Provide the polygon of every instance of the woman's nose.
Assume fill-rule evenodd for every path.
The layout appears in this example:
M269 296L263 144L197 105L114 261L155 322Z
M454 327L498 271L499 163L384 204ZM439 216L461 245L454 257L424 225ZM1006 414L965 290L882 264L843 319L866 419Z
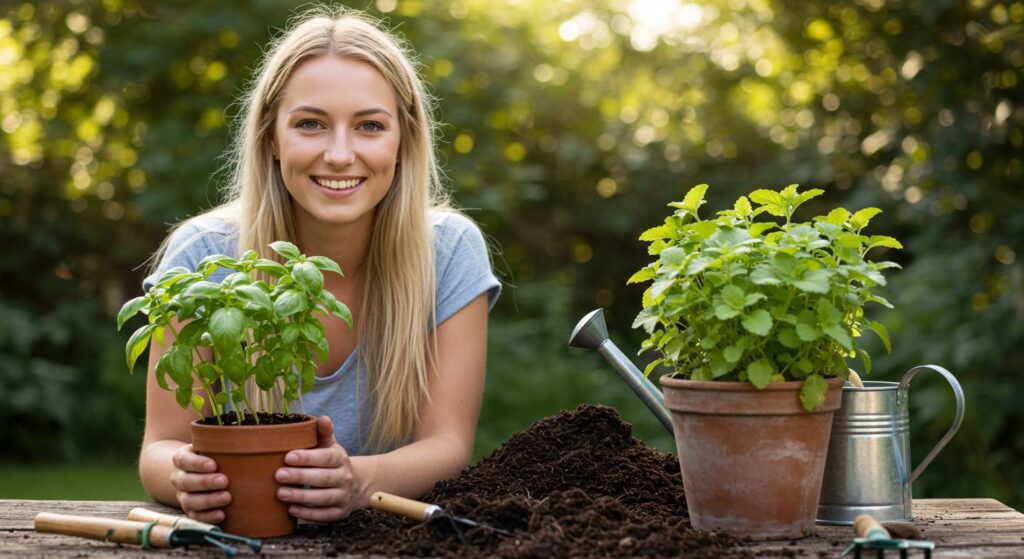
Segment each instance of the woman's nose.
M331 143L324 152L324 160L328 165L342 167L349 165L355 161L355 155L351 140L346 133L340 133L333 136Z

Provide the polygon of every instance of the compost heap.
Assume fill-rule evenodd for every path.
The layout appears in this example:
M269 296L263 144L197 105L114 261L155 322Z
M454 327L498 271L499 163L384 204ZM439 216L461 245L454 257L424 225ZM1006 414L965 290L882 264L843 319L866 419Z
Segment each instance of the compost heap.
M634 438L630 429L612 408L588 405L542 420L508 440L501 448L454 479L440 483L422 500L442 505L453 514L512 532L506 538L481 527L464 530L465 546L446 524L436 521L424 524L372 510L357 511L343 521L331 524L303 524L299 533L329 545L320 551L329 556L358 554L396 556L417 556L522 558L527 557L727 557L753 556L741 541L719 534L695 531L689 523L677 457L655 450Z

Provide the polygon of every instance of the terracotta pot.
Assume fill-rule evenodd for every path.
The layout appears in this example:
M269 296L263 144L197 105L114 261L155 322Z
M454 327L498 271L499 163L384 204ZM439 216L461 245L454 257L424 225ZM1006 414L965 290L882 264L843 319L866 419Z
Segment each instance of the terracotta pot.
M296 519L288 514L288 505L277 498L277 489L282 485L273 479L276 470L285 465L284 456L290 450L314 448L317 443L316 419L311 417L302 422L274 425L239 426L204 425L195 420L191 425L192 443L195 451L216 461L219 470L228 477L232 502L225 507L225 518L220 527L226 532L251 537L276 537L290 534L296 530Z
M804 410L799 400L800 382L774 383L760 390L745 382L691 381L661 376L666 406L671 411L687 504L692 525L696 528L758 539L795 539L813 534L834 410L840 407L843 378L830 378L824 404L812 413Z

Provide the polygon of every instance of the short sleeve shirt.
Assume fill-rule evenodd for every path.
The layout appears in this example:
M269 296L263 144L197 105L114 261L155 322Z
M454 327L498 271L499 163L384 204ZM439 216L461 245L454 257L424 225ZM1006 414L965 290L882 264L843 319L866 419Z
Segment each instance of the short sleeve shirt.
M436 275L436 322L440 325L480 295L487 293L488 309L493 308L502 286L493 273L483 235L472 220L458 213L433 210L430 215L434 239ZM373 402L366 395L367 372L363 360L358 358L358 345L338 370L324 377L317 377L312 390L302 395L302 412L312 415L328 415L333 420L337 441L351 455L358 455L366 449ZM200 216L187 222L172 233L165 255L155 271L143 280L143 287L147 292L165 270L178 266L193 270L202 259L213 254L237 255L237 227L212 216ZM221 282L231 271L220 268L211 275L210 281Z

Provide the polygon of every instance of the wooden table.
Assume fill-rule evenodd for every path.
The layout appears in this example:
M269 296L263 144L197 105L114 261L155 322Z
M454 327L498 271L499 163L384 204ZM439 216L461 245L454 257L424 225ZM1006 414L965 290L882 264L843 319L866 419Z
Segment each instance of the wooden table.
M48 534L37 534L33 528L33 518L37 512L47 512L125 518L130 509L139 506L170 513L181 512L164 506L144 502L0 500L0 557L126 557L139 556L152 557L157 554L215 557L223 557L222 553L206 548L198 548L152 551L147 552L134 547ZM921 499L914 501L915 524L922 530L924 537L938 544L933 558L1024 558L1024 515L993 499ZM760 543L750 546L751 551L774 551L789 557L838 557L853 536L849 527L819 526L816 535L802 540ZM320 542L294 536L284 539L266 541L263 552L268 557L302 556L317 557L328 551ZM909 557L923 557L923 552L915 551ZM244 550L238 557L253 556ZM888 557L898 557L898 553L889 552Z

